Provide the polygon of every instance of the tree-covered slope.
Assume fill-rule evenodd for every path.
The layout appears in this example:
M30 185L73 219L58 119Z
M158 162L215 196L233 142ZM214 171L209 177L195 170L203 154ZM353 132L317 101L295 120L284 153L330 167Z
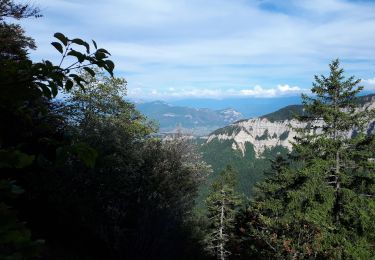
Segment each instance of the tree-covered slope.
M232 148L233 142L229 140L222 141L214 140L211 142L201 145L201 151L203 155L203 159L212 166L213 171L205 183L201 188L200 193L201 201L208 193L208 188L212 182L218 178L220 172L224 170L227 165L231 165L236 172L237 170L237 180L236 191L245 196L250 197L252 193L252 188L255 183L263 179L264 172L270 169L270 159L274 159L277 154L287 154L287 149L281 146L275 147L271 149L266 149L261 158L257 158L252 143L246 143L246 150L244 154L239 150L235 150Z
M259 118L265 118L272 122L276 121L285 120L291 120L296 115L302 115L303 113L303 105L290 105L273 112L262 116ZM357 100L358 103L362 106L369 103L373 102L375 99L375 94L368 94L370 95L359 96Z
M220 172L228 165L232 165L234 169L238 171L238 183L236 188L238 192L247 196L251 196L252 188L256 182L262 179L265 171L269 170L270 164L270 159L274 159L277 154L287 154L291 149L296 132L289 126L297 127L301 127L297 121L292 120L294 115L301 115L303 112L303 105L291 105L274 112L255 119L241 120L216 130L210 134L206 143L202 144L201 148L205 161L212 166L213 172L207 182L208 184L215 180ZM368 95L357 98L361 108L375 106L375 95ZM369 122L368 129L368 133L373 133L375 128L375 122ZM207 193L205 189L209 185L205 185L201 190L201 196Z
M276 121L287 120L291 120L296 115L301 115L303 112L303 106L301 105L290 105L283 108L272 113L267 114L260 117L261 118L265 118L272 122Z

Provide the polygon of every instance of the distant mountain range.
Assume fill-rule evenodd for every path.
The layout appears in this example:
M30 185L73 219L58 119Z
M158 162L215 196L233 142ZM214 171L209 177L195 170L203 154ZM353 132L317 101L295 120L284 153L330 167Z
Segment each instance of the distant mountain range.
M293 96L289 97L260 98L251 97L239 98L210 99L206 99L202 98L198 99L185 99L181 100L169 101L171 104L179 106L187 106L196 108L200 108L205 107L214 110L220 110L224 108L230 107L243 114L245 118L251 118L260 116L277 110L291 104L300 104L301 102L300 96Z
M244 116L239 112L231 108L229 108L218 110L214 110L206 108L194 108L186 106L175 106L162 101L153 101L155 102L137 103L136 108L150 119L156 121L159 125L159 133L170 133L175 132L179 129L186 133L186 132L197 136L207 135L214 130L244 118Z
M218 99L208 98L190 98L174 100L163 100L174 106L183 107L197 108L198 109L203 108L207 108L215 111L222 110L226 108L232 108L237 111L241 113L245 118L250 118L259 117L263 115L271 113L285 107L289 105L296 105L301 104L301 98L299 94L294 96L287 96L267 98L247 97L236 97ZM131 98L126 98L132 102L140 104L145 103L154 103L148 99L148 101ZM365 92L365 91L361 94L364 96L371 94L371 92Z

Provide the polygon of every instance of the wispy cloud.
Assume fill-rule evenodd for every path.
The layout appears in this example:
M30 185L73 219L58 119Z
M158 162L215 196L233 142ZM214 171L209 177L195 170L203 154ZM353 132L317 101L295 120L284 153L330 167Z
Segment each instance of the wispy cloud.
M131 88L128 93L130 97L134 97L135 98L141 96L146 97L146 99L170 99L193 98L208 98L219 99L231 97L246 97L269 98L275 97L290 96L298 94L305 93L309 91L308 89L303 89L299 87L295 86L292 87L288 85L278 85L277 87L269 88L265 88L261 86L257 85L256 87L238 90L231 88L232 89L212 88L209 89L205 88L197 88L193 87L187 88L169 88L164 90L150 89L139 87Z
M363 79L361 80L361 84L363 85L365 90L370 91L375 91L375 77L373 78L367 79Z
M124 76L129 83L129 95L147 97L154 90L161 95L169 93L166 97L182 96L210 96L235 95L272 96L299 93L310 86L314 74L326 73L329 61L337 57L341 58L348 73L367 79L374 77L375 57L375 2L367 1L332 0L232 0L188 0L110 0L106 1L92 0L75 1L71 0L37 0L44 14L44 18L24 22L28 33L35 37L40 48L32 55L37 59L55 57L53 48L49 44L54 31L61 31L72 37L93 38L102 46L110 51L116 64L117 75ZM305 86L300 89L272 87L277 86L281 81L293 86ZM167 90L174 87L175 92ZM253 88L247 86L259 86Z
M245 96L260 97L274 97L290 95L296 94L300 94L303 92L307 92L310 90L306 89L301 89L300 87L294 86L292 87L288 85L279 85L275 88L264 88L258 85L254 87L255 88L242 90L239 92Z
M369 85L375 85L375 77L371 79L363 79L362 82Z

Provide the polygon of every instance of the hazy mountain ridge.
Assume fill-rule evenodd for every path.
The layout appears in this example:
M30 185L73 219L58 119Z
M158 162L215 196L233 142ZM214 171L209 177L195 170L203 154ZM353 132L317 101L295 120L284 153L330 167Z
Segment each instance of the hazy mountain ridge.
M164 133L174 132L177 128L181 128L183 131L188 132L194 135L206 135L216 129L239 120L243 118L243 115L239 112L232 108L218 110L214 110L206 108L195 108L180 106L175 106L162 101L153 101L155 102L140 103L136 104L137 108L150 119L159 122L159 132Z

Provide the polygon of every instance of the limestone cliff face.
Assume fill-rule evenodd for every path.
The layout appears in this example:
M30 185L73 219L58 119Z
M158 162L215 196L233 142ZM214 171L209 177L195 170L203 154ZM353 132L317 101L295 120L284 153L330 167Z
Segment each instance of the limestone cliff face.
M296 134L291 128L301 126L296 120L287 120L271 122L267 119L255 118L257 119L244 120L220 129L211 134L207 139L207 143L211 142L212 140L217 139L220 141L225 140L233 140L232 147L235 150L240 150L244 155L247 142L253 144L254 149L258 158L263 153L265 149L277 146L283 146L291 150L292 146L291 143Z
M210 134L207 140L207 143L217 140L221 141L228 140L233 140L232 149L241 151L243 155L246 150L246 143L251 143L253 146L257 157L259 158L265 150L278 146L282 146L290 150L292 149L292 143L297 133L292 128L298 128L305 127L305 125L295 120L288 119L282 120L273 120L271 121L265 117L239 121L217 130ZM362 105L360 110L369 109L375 109L375 97L369 97ZM369 122L367 132L370 133L375 133L375 121ZM351 136L352 132L347 134Z

